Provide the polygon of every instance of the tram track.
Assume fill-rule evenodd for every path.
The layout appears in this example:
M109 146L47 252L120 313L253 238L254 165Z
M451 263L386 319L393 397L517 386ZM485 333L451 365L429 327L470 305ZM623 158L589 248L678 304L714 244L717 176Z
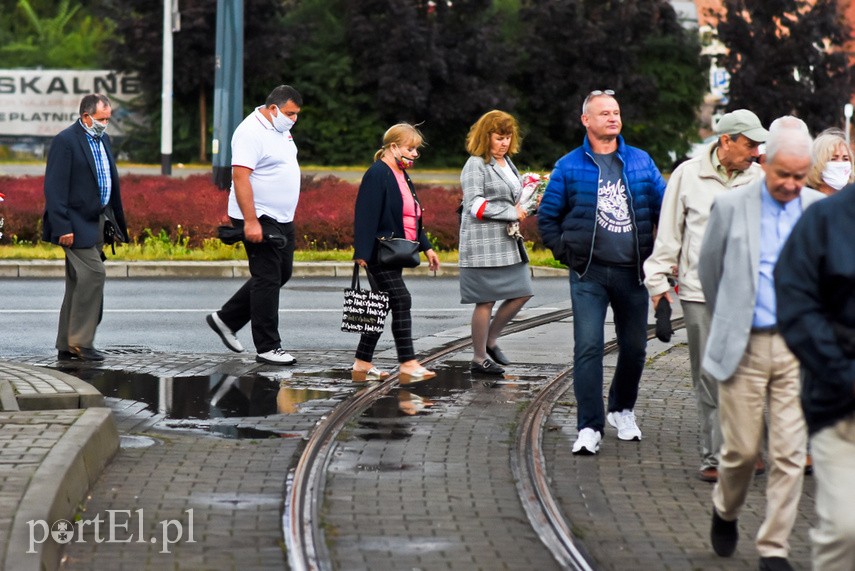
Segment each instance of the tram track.
M332 570L331 558L320 525L326 475L338 437L347 424L375 402L399 386L399 374L395 373L382 382L370 384L339 405L319 421L309 437L296 467L288 479L283 518L284 534L291 570ZM569 569L593 569L584 552L577 544L562 513L549 489L541 447L541 439L543 426L554 404L571 383L572 366L549 379L527 409L517 431L517 438L511 450L511 467L516 478L518 492L529 521L560 565ZM515 322L506 327L504 334L517 333L571 317L572 309L555 311ZM471 346L471 337L464 337L444 344L421 360L426 365ZM606 351L614 351L617 347L607 344Z
M543 428L558 398L568 390L572 384L573 367L569 366L546 383L524 412L518 426L515 443L511 451L510 461L520 499L530 522L540 538L563 568L578 571L590 571L596 568L589 556L576 540L568 525L568 521L550 489L542 447ZM604 354L608 355L618 350L617 342L613 340L604 344ZM684 328L683 318L672 319L672 329ZM648 332L648 340L656 336L652 327Z

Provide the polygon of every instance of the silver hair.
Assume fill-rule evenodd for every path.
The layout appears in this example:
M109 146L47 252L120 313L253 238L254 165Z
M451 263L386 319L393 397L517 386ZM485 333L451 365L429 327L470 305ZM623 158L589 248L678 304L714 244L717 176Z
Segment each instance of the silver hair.
M768 162L772 162L779 152L806 157L811 157L812 139L807 125L799 118L792 116L783 116L773 121L769 129L769 137L766 143L766 156Z

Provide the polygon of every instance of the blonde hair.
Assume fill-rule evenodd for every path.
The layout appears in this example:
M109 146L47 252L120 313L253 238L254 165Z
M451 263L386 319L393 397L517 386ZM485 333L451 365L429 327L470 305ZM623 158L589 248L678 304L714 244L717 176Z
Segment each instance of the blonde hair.
M810 188L819 189L823 183L822 178L822 172L835 152L838 146L842 145L846 148L850 158L850 163L852 163L852 152L847 146L845 138L845 132L836 128L831 128L825 130L817 136L812 145L812 165L807 178L806 183ZM849 182L853 182L853 177L851 174Z
M379 160L388 149L394 144L400 146L406 146L411 144L417 148L421 146L425 143L422 133L414 126L408 123L403 122L394 125L387 130L384 134L381 148L374 154L374 161Z
M519 151L521 146L521 140L518 123L512 115L500 110L491 110L480 117L470 129L466 139L466 150L473 156L479 156L488 164L491 159L491 135L495 133L501 135L512 135L507 155L511 156Z

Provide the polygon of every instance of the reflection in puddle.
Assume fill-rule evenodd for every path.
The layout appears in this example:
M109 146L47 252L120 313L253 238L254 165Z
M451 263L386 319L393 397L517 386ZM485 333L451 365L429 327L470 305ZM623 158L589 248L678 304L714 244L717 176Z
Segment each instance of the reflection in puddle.
M105 396L136 401L144 403L150 412L161 414L170 419L201 419L264 416L275 414L291 414L299 412L299 405L312 400L329 398L342 391L290 386L291 373L276 373L262 372L237 377L220 373L208 376L163 378L148 374L96 369L75 369L63 370L92 385ZM249 437L267 438L269 434Z
M212 433L228 438L241 439L249 439L260 440L272 438L301 438L302 434L291 432L280 432L269 430L264 430L251 427L239 426L220 424L215 424L204 428Z

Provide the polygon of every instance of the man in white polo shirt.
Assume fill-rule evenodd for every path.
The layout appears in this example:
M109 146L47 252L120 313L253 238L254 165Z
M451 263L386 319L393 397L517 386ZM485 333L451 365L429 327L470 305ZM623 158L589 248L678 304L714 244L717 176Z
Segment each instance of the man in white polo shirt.
M299 197L301 176L297 158L297 148L290 133L302 106L302 96L292 87L282 84L271 92L263 106L259 106L236 129L232 138L232 184L228 205L228 214L234 226L242 228L251 277L218 311L207 316L206 321L231 351L242 352L244 348L234 334L250 321L253 340L257 352L256 361L276 365L293 365L297 360L282 349L278 328L279 290L292 276L295 232L293 220Z

